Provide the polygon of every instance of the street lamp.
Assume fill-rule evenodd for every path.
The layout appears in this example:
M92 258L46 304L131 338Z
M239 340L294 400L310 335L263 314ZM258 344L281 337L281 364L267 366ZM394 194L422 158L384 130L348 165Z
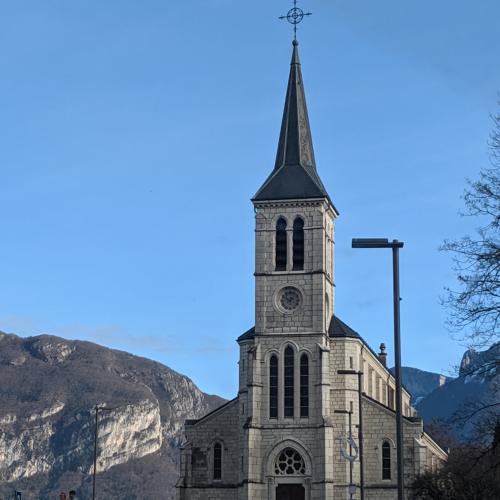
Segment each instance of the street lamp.
M117 408L99 407L97 404L94 408L95 414L95 423L94 446L94 456L93 479L93 490L92 499L95 500L96 480L97 454L97 448L98 426L98 411L105 411L109 412Z
M396 394L396 419L397 463L397 472L398 500L403 500L404 496L404 480L403 457L403 434L402 401L401 366L400 322L400 297L399 274L399 249L403 247L404 243L397 240L391 242L387 239L374 238L360 239L352 239L352 248L391 248L393 259L393 293L394 315L394 343Z
M363 424L362 401L362 378L363 372L354 370L337 370L337 374L342 375L357 375L358 379L358 406L359 410L358 419L358 434L359 450L360 472L360 496L361 500L364 500L364 470L363 447ZM352 482L352 475L351 477L351 484Z

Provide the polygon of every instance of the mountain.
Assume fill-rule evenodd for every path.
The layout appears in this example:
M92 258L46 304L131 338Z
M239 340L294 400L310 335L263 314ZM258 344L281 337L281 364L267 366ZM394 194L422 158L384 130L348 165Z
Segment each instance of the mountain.
M412 394L412 405L418 404L423 398L431 393L436 389L442 386L453 379L437 373L429 372L415 368L409 367L402 367L401 371L403 384L407 390ZM390 370L394 373L394 367Z
M480 408L500 402L500 342L485 351L479 352L472 350L466 351L461 362L458 377L437 388L418 402L416 406L418 413L428 422L439 420L449 423L451 432L458 438L471 436L481 417L486 414L486 411L476 411ZM491 405L491 409L500 417L500 407ZM474 414L472 417L464 420L464 416Z
M112 410L99 412L97 487L99 498L118 498L122 500L153 498L174 499L174 486L178 473L178 451L185 419L198 418L221 405L225 400L202 393L190 379L157 362L87 342L67 340L47 335L25 338L0 332L0 499L11 498L15 488L23 492L23 500L57 499L60 491L77 490L80 498L91 498L94 442L94 408L96 404Z

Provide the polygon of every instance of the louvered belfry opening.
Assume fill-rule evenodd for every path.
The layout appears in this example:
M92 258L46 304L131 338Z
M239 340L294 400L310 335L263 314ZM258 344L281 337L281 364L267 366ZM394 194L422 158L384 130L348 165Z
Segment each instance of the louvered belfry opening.
M304 222L301 217L297 217L294 222L293 227L293 270L303 270L304 266Z
M287 266L287 223L284 218L280 218L277 222L276 229L276 248L275 265L276 271L285 271Z

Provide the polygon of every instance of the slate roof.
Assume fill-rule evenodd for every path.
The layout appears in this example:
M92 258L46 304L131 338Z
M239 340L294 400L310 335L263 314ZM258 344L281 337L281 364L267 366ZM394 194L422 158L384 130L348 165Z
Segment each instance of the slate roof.
M317 172L302 76L298 47L298 42L294 40L290 73L276 158L275 167L269 176L253 198L254 201L282 200L287 199L326 198L331 202L328 194Z
M360 339L364 341L360 335L345 323L338 318L334 315L329 326L329 337L337 338L341 337L356 338Z
M239 342L241 341L253 339L255 334L255 327L253 327L251 328L240 336L237 340Z

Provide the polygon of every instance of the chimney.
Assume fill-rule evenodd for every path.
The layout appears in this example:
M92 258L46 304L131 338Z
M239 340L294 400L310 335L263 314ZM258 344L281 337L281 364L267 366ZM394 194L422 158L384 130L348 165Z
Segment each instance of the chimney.
M381 343L380 346L380 351L378 355L378 358L380 362L385 366L383 367L387 367L387 354L385 351L386 347L384 343Z

